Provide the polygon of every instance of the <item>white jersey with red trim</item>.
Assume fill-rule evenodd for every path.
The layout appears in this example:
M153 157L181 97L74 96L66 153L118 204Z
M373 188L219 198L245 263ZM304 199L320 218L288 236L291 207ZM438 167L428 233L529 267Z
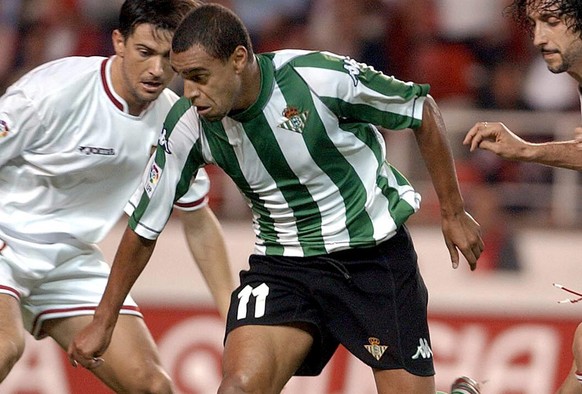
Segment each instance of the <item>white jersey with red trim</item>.
M30 72L9 88L0 99L0 199L0 230L6 233L36 240L72 237L87 243L100 242L119 219L129 198L140 183L141 176L161 129L165 116L178 96L167 88L140 116L129 115L125 101L112 89L110 70L113 58L95 57L70 57L48 63ZM203 204L209 187L207 178L202 174L202 180L193 198Z

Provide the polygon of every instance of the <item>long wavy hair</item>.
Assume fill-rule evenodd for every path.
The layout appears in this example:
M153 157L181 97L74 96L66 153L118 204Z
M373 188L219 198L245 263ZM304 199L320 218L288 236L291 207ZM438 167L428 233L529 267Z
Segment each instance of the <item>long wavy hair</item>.
M528 18L527 9L534 9L541 12L547 12L555 14L563 20L568 28L582 37L582 0L515 0L505 8L504 14L511 17L521 26L531 34L533 33L533 28Z

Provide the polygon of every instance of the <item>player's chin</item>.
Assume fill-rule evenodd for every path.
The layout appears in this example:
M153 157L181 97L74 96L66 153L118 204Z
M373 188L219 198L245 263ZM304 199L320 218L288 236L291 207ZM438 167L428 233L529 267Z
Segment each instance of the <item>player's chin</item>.
M197 111L199 115L203 118L208 121L214 122L215 121L219 121L227 115L221 112L219 113L215 111L213 111L212 107L197 107Z
M161 94L163 90L164 89L160 89L158 90L152 90L142 91L141 94L141 99L146 102L151 102L157 99Z
M160 95L167 85L162 83L152 84L142 83L141 89L140 89L143 95L156 98Z
M210 115L210 114L208 115L201 115L202 118L210 122L220 121L224 116Z

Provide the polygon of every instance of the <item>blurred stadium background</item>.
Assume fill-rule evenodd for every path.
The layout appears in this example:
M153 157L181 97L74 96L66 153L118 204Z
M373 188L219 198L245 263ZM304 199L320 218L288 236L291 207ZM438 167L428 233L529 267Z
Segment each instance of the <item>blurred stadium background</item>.
M428 83L443 112L468 208L482 226L487 247L477 271L472 273L464 266L452 271L439 226L437 201L410 132L384 131L390 161L406 174L423 196L422 209L409 223L419 254L421 268L430 292L430 316L438 388L445 391L456 376L465 374L484 382L482 394L548 394L554 391L571 366L571 340L581 312L579 304L557 304L569 295L551 285L556 282L581 291L582 255L577 253L581 239L581 174L532 164L505 162L486 152L469 153L460 141L476 121L502 121L523 138L538 141L570 139L574 127L580 124L580 104L576 85L565 75L551 75L526 35L502 14L508 0L221 0L243 18L251 32L257 52L286 48L325 49L350 56L400 79ZM174 217L159 242L153 259L133 292L159 345L165 362L181 394L205 394L215 392L219 380L223 325L212 304L207 289L189 256L177 221ZM25 72L39 64L65 55L111 55L110 35L122 0L0 0L0 93ZM29 341L24 357L0 388L1 394L108 393L87 371L71 369L59 348L48 340ZM209 168L212 180L211 204L224 226L235 275L245 267L253 242L248 210L230 181L217 168ZM323 374L316 378L292 379L285 394L374 394L373 380L369 370L341 349ZM125 223L123 219L101 246L111 260ZM172 87L180 93L179 80Z

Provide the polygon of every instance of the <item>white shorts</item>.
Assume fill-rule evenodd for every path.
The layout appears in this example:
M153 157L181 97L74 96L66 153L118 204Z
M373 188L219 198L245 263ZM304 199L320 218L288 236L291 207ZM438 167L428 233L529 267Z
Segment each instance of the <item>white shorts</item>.
M110 268L97 246L84 243L67 235L56 234L22 238L21 235L8 234L8 231L0 229L0 294L11 295L20 301L24 326L35 338L39 339L47 335L42 330L43 322L51 319L84 315L92 315L102 296L108 279ZM121 313L142 316L137 305L129 295L123 305Z

